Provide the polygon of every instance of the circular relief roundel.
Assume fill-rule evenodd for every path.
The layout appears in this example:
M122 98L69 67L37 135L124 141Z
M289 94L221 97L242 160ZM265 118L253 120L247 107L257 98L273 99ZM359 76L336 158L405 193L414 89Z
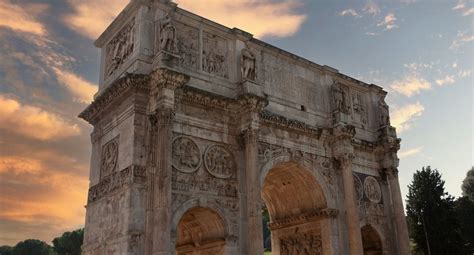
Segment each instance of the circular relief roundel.
M381 200L381 190L380 186L378 182L374 177L369 176L365 178L364 183L364 191L366 196L371 202L375 203L379 203Z
M235 166L234 159L232 155L228 150L221 146L217 145L213 145L208 147L205 153L204 158L204 163L206 168L210 174L218 178L225 179L231 177L234 172Z
M172 143L172 166L176 169L182 172L187 173L191 173L197 171L201 163L201 155L200 150L198 146L192 139L182 136L175 138Z
M362 183L360 179L357 175L353 174L354 184L354 186L356 194L356 198L357 200L361 200L363 198L363 194L364 192Z

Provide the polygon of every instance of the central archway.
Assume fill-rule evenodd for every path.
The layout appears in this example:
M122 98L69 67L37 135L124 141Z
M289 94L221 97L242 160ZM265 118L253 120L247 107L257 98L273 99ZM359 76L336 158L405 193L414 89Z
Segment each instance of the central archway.
M314 255L321 254L330 254L331 250L329 242L330 238L329 218L333 216L334 210L328 209L326 198L322 189L313 173L297 162L290 161L275 164L268 172L263 181L261 194L270 215L270 222L268 225L271 231L272 249L272 255L285 254L285 255L302 254Z
M370 225L366 225L361 229L361 233L363 245L364 255L382 255L383 253L382 246L382 242L380 237L376 230Z
M200 255L215 254L217 255L225 253L225 228L223 219L212 209L201 207L196 207L187 211L181 218L177 227L176 250L176 255Z

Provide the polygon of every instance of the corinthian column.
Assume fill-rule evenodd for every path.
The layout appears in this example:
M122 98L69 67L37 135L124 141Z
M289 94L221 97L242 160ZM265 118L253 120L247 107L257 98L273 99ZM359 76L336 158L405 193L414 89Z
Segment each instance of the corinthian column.
M409 246L409 238L407 225L402 199L398 178L398 171L396 167L392 167L387 169L386 168L386 173L390 191L393 209L393 212L397 234L397 237L399 254L411 254Z
M171 180L172 172L171 161L172 127L175 113L174 96L175 89L187 83L188 77L182 74L166 69L158 69L152 73L149 108L150 116L150 145L148 170L149 174L148 183L148 197L146 227L146 239L145 250L147 255L156 254L170 255L172 250L171 243Z
M244 189L242 193L242 199L244 202L244 221L246 222L242 236L244 237L242 254L259 255L263 254L262 214L261 213L262 206L261 201L260 173L258 165L258 143L259 113L268 102L263 98L252 95L245 95L238 98L241 105L241 126L244 149L245 161L244 181Z
M336 141L333 148L333 152L335 157L339 162L342 173L343 185L345 201L346 220L347 224L350 253L352 255L363 255L363 249L360 226L359 212L356 200L352 167L354 155L353 152L353 148L351 144L351 140L355 133L354 127L348 125L346 126L336 126L335 131Z

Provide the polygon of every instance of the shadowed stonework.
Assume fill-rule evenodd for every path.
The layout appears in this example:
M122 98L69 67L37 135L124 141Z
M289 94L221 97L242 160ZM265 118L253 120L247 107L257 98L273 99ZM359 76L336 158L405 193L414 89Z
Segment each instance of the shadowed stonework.
M266 205L270 215L269 228L272 234L272 254L408 254L408 237L397 175L399 140L390 122L388 107L384 100L387 93L378 86L362 82L339 73L336 69L316 64L265 43L238 29L230 29L188 12L167 1L138 0L131 2L95 43L102 51L101 81L94 101L79 115L95 127L91 135L92 149L89 192L83 254L263 254L261 207Z

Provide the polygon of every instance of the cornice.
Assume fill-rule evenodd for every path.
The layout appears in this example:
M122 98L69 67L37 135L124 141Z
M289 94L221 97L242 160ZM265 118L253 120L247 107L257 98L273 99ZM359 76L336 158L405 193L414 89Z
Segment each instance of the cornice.
M335 209L325 208L327 209L322 209L311 213L298 215L296 216L284 218L285 219L273 221L268 224L268 226L271 230L275 230L291 226L293 226L310 222L313 222L319 220L323 218L333 218L337 216L338 215L338 211L339 210Z
M147 93L149 90L149 76L142 74L127 74L127 75L117 80L110 85L100 94L94 100L84 111L80 113L78 117L82 118L92 124L93 120L97 116L109 105L127 92L132 89L141 90Z
M190 103L197 104L207 107L222 109L227 109L229 105L237 103L236 101L230 98L229 98L198 89L192 87L186 86L181 89L177 90L175 96L177 101Z

